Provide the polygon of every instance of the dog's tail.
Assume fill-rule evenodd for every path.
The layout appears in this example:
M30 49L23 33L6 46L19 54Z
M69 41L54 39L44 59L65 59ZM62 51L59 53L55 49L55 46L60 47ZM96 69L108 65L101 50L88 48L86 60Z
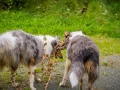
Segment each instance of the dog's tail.
M8 32L9 33L5 33L1 35L0 36L0 53L10 50L14 49L15 47L16 42L16 38L12 36L12 34Z
M72 87L72 88L78 85L79 82L82 78L84 71L84 66L83 62L82 62L79 60L80 61L76 60L78 61L73 61L71 67L70 76L69 77Z

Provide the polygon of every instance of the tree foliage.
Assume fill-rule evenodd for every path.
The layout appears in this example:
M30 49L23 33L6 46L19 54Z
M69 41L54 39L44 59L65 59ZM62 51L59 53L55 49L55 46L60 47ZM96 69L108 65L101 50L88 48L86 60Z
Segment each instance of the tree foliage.
M34 0L29 1L31 0L0 0L0 8L5 10L8 9L20 9L24 8L28 5L29 5L31 1L32 1Z
M7 9L11 10L12 9L16 10L23 9L29 9L27 8L34 10L34 8L38 6L39 8L40 6L41 11L49 10L49 9L52 3L52 6L54 6L54 4L62 5L62 7L64 7L68 8L72 11L74 11L78 9L82 4L83 6L83 3L88 3L93 1L96 2L96 0L0 0L0 9L7 10L5 9L9 10ZM102 5L103 5L110 11L115 14L116 13L118 13L120 9L120 5L118 4L120 4L120 0L99 0ZM59 8L61 8L60 6Z

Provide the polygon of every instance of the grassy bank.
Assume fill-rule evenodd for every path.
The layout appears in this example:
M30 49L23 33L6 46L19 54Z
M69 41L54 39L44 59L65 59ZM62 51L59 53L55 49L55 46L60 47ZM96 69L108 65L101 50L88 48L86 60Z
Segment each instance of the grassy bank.
M100 53L100 55L106 55L104 56L113 55L120 55L120 47L119 49L120 45L120 38L113 38L107 37L103 35L96 35L94 36L90 36L95 42L98 46Z
M40 2L36 4L35 5L25 9L15 10L1 10L0 13L0 33L6 32L7 31L21 29L29 33L36 34L44 34L57 35L63 38L64 33L66 30L71 31L81 30L87 35L91 37L97 44L100 50L100 53L105 55L116 54L120 54L120 38L120 13L115 9L114 8L114 12L109 9L110 6L100 2L101 1L92 0L92 1L88 3L88 7L87 12L82 14L81 11L84 6L84 4L80 2L72 0L68 1L61 0L55 1L57 0L47 0L45 1L40 3Z
M43 18L41 15L37 14L30 13L23 11L1 11L0 14L0 31L1 33L6 31L11 30L22 29L30 33L37 34L44 34L59 35L63 35L64 31L68 30L70 31L81 30L88 35L92 35L101 34L105 35L109 37L115 37L120 38L120 32L119 27L120 29L120 23L118 18L114 19L115 17L108 18L106 15L104 18L104 15L99 15L99 17L96 13L97 16L90 15L86 13L86 14L81 15L81 16L74 14L73 13L67 16L67 15L65 16L58 13L53 14L45 16L43 14ZM111 19L113 20L108 20Z

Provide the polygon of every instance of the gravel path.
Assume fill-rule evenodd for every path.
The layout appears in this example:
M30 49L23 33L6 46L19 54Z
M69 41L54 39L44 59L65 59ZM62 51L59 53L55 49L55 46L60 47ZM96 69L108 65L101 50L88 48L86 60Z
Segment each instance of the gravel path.
M105 56L107 57L101 56L100 61L101 64L100 69L100 75L99 77L93 85L93 90L120 90L120 56L112 55L108 56ZM78 87L74 89L71 89L71 86L69 80L67 80L67 83L65 87L59 87L59 84L62 79L63 74L64 70L64 63L62 62L60 63L58 63L55 67L53 75L51 80L48 86L47 90L79 90ZM6 82L2 83L4 82L0 83L0 90L17 90L11 86L11 83ZM44 90L44 84L46 83L40 82L42 83L35 82L35 86L37 90ZM87 79L88 79L87 75L84 75L83 81L84 80L83 90L87 90L87 82L88 84ZM24 90L29 90L29 85L27 84L27 87L26 84L24 88L21 89ZM28 83L28 80L26 81L23 82L25 83Z

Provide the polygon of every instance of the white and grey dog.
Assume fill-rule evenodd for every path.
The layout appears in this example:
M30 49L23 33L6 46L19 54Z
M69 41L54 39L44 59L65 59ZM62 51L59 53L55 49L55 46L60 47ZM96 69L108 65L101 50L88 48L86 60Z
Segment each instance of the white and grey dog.
M64 86L66 82L69 70L70 72L69 78L72 86L72 88L78 85L79 81L81 83L80 85L80 89L82 90L82 77L85 72L87 72L89 80L88 78L89 85L88 86L88 90L92 90L92 85L97 78L98 78L99 74L99 51L95 43L89 38L80 31L78 31L70 33L69 42L67 41L68 42L67 49L67 58L65 66L64 76L62 82L58 85L63 86Z
M46 55L50 57L53 52L54 52L55 48L55 46L59 44L59 39L58 37L46 36L46 40L44 40L44 36L37 36L30 34L23 32L25 31L19 30L13 30L15 31L11 31L1 34L0 37L0 71L2 71L4 66L9 66L11 70L11 81L13 86L16 87L19 85L16 83L15 82L15 73L20 63L22 63L28 67L30 71L29 70L30 80L30 89L33 90L37 90L34 87L34 77L35 79L34 71L43 59L44 57L44 55ZM45 42L46 44L44 47Z

